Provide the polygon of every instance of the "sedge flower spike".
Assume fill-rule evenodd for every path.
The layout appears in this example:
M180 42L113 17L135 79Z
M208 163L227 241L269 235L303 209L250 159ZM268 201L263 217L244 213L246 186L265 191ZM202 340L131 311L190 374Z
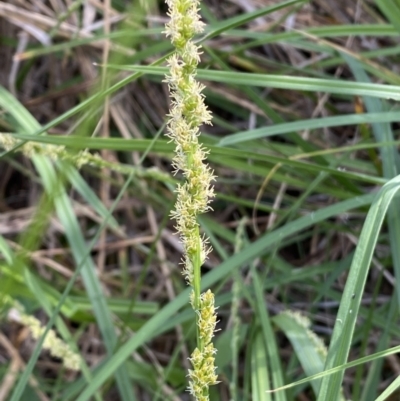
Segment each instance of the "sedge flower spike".
M199 230L198 215L211 209L209 205L210 199L214 197L212 182L215 178L211 169L205 162L208 151L199 143L200 125L211 124L211 114L204 103L203 85L196 81L196 72L200 57L200 47L193 42L194 35L202 32L204 25L198 13L199 0L166 0L170 19L166 26L165 32L175 48L175 52L168 60L169 73L164 81L168 83L171 100L171 108L168 116L167 135L175 144L175 155L172 162L175 174L179 171L183 173L184 183L177 186L177 201L171 215L176 221L176 228L182 242L184 250L183 264L185 277L188 283L193 289L191 296L191 303L196 313L197 325L197 346L190 358L193 368L189 372L189 391L197 401L208 401L209 386L217 383L214 362L215 349L212 342L217 321L214 304L214 294L209 290L202 294L200 293L201 267L210 251L207 239L201 236Z

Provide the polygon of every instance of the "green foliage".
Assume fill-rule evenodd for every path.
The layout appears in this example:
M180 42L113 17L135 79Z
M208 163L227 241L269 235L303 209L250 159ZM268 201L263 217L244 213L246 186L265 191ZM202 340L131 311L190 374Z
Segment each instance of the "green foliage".
M399 352L400 330L397 325L400 294L396 289L400 278L398 189L400 162L398 133L400 86L397 37L400 24L397 1L362 2L355 19L336 20L350 8L338 1L339 14L317 16L317 3L293 0L247 11L230 2L203 2L201 12L208 25L205 34L195 43L203 45L202 63L196 77L206 85L206 103L215 116L212 127L204 127L201 140L210 152L207 157L218 178L212 212L198 221L214 250L203 270L202 291L212 287L220 321L215 340L220 384L209 391L211 401L220 399L231 390L237 401L258 400L293 401L297 399L379 401L397 396L400 383L389 357ZM195 348L196 328L179 264L182 255L168 217L175 200L174 189L184 178L169 172L175 146L162 136L168 104L162 81L167 69L164 64L172 49L155 14L164 15L165 4L136 1L132 9L123 1L110 1L111 10L97 9L94 17L113 27L71 34L66 24L84 25L92 12L82 1L74 1L64 10L53 13L53 27L38 26L52 41L45 46L34 41L14 57L22 63L12 84L0 81L0 131L13 137L0 156L4 180L0 212L0 251L2 342L6 364L0 371L1 390L13 379L7 400L43 399L60 400L179 400L187 386L187 350ZM44 336L30 353L11 341L8 313L14 299L81 357L81 373L74 376L42 350ZM29 217L16 230L5 218L16 211ZM2 43L14 55L18 41L11 29ZM27 367L15 372L12 364L19 352ZM69 76L56 88L57 69ZM27 100L30 84L42 97ZM24 192L23 207L11 202ZM89 80L91 91L78 89ZM123 23L113 24L121 15L127 16ZM81 155L90 155L78 164ZM46 63L57 66L46 70Z

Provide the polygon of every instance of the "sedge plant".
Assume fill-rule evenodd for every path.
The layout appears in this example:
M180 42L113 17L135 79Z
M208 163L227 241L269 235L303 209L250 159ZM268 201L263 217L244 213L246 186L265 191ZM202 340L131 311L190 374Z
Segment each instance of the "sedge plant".
M200 47L193 42L194 35L202 32L204 24L200 19L198 11L199 0L167 0L169 21L166 25L166 33L175 48L173 55L168 59L169 73L166 78L169 88L171 100L167 135L175 144L175 155L173 161L173 169L183 172L184 182L176 187L177 199L172 215L176 222L176 227L184 247L183 272L188 284L192 287L190 301L196 315L197 330L196 328L197 346L189 358L193 367L189 371L189 391L197 401L205 401L209 399L209 386L217 383L214 362L215 349L212 341L217 320L214 303L214 294L209 290L201 294L201 267L211 249L206 238L200 234L197 216L210 210L209 202L214 195L212 182L215 178L211 169L205 162L207 151L199 142L200 128L201 124L211 124L211 114L204 103L203 86L196 79L197 66L200 59Z

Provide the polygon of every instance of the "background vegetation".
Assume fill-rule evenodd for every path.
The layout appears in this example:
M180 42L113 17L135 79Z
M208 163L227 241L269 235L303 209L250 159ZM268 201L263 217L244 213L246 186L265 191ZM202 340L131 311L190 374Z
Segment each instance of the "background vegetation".
M214 249L203 269L203 287L213 287L218 307L217 362L220 384L211 389L211 400L364 400L399 399L399 341L400 219L398 204L400 65L400 7L396 0L277 1L267 0L209 0L202 3L202 14L207 24L206 35L200 39L204 51L198 76L206 85L207 104L214 114L213 126L204 128L202 140L210 149L209 160L217 176L214 210L201 218L201 225ZM188 356L195 343L195 325L179 263L182 249L168 215L175 202L173 188L181 177L171 175L172 144L163 136L169 101L164 78L164 59L173 48L163 34L166 6L162 1L90 0L0 0L0 129L3 133L0 160L0 280L1 304L0 363L0 400L38 400L186 400ZM80 373L64 368L61 360L50 355L12 313L16 301L68 344L83 359ZM288 389L272 393L267 390L293 384Z

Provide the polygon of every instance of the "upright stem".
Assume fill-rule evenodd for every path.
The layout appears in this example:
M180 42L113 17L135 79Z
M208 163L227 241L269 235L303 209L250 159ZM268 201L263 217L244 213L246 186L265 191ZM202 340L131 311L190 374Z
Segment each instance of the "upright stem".
M193 279L193 286L194 298L193 307L195 311L199 311L201 307L201 257L200 259L201 251L201 239L198 228L197 226L198 244L197 251L193 260L193 272L194 270ZM196 319L197 327L196 334L197 342L197 346L200 351L203 351L203 343L201 339L200 331L199 326L199 321L200 317L196 312Z
M216 351L212 343L216 322L214 303L214 296L210 290L201 295L201 267L210 251L206 240L201 237L197 218L199 214L206 212L210 209L209 200L215 195L211 183L215 178L211 169L205 162L207 151L199 144L200 126L205 123L211 125L211 115L204 103L203 86L197 82L195 78L200 55L199 48L193 41L194 35L203 31L203 25L198 14L199 0L166 0L169 7L170 20L166 26L166 33L177 51L168 59L169 73L165 79L169 86L171 100L167 136L173 140L176 146L173 162L174 172L183 171L184 183L177 186L177 200L172 216L177 222L176 227L184 247L184 274L188 283L193 288L191 303L196 313L197 333L197 347L193 352L190 359L194 369L189 371L189 390L197 401L208 401L209 386L217 383L214 364L214 355Z

